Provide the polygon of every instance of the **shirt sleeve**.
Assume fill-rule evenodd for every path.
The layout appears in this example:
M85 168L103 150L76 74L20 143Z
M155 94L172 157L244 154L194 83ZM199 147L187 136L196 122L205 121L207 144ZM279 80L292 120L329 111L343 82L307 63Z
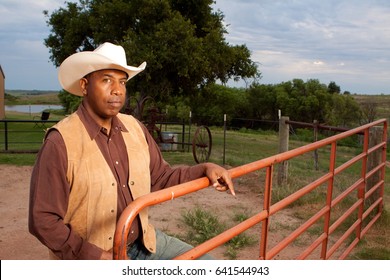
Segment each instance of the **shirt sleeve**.
M165 161L159 148L157 144L144 125L140 124L143 130L147 141L149 146L150 160L151 186L151 192L155 191L193 180L203 177L205 169L203 165L199 164L192 166L182 166L172 167Z
M32 172L30 187L29 220L29 232L35 236L57 256L61 259L99 259L103 251L96 246L83 240L77 233L73 231L70 225L64 223L64 219L68 206L70 191L70 186L67 180L67 156L65 144L60 133L56 130L52 130L48 135L42 147L37 156L37 159Z

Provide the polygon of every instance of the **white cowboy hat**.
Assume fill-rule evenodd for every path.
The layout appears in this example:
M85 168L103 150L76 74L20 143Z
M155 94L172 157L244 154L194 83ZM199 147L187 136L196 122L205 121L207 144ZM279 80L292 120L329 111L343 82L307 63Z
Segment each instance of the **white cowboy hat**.
M79 82L83 77L92 72L105 69L114 69L121 70L127 73L128 77L128 80L144 70L146 66L146 62L143 62L140 66L136 67L127 65L127 62L125 52L122 46L112 44L106 42L93 51L85 51L74 54L65 59L59 67L58 78L61 85L65 90L75 95L83 96L83 94Z

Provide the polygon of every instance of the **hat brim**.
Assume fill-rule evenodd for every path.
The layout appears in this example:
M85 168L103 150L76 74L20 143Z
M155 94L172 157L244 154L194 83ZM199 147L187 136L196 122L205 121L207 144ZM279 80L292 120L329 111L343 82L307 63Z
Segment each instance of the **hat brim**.
M143 62L140 66L136 67L127 65L116 64L112 62L109 58L100 54L93 52L86 51L84 52L74 54L65 59L61 65L58 72L58 78L61 85L63 89L75 95L79 96L83 96L79 81L86 75L95 71L106 69L113 69L120 70L128 74L128 80L144 70L146 66L146 62Z

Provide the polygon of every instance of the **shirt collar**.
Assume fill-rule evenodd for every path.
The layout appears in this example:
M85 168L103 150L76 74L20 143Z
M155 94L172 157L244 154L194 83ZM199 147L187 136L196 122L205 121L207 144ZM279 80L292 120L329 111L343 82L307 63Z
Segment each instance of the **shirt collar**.
M81 103L76 113L77 113L80 119L87 131L91 139L95 139L102 129L102 127L98 124L96 122L90 115L83 104L84 103ZM112 119L112 127L111 131L114 132L116 127L119 128L115 131L129 132L128 131L124 125L116 115Z

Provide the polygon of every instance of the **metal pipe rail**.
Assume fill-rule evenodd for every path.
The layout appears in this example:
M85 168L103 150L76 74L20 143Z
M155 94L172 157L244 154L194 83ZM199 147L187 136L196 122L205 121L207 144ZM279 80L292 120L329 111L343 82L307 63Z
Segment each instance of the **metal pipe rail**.
M37 129L32 128L29 130L24 129L22 130L9 129L9 124L21 124L25 123L45 125L46 124L55 124L60 120L0 120L0 124L4 122L4 129L0 129L0 136L4 131L4 149L0 149L0 152L4 151L5 152L9 152L34 153L38 152L40 145L41 147L43 136L44 138L45 131L42 126ZM38 143L37 141L33 142L27 138L26 141L18 142L10 140L10 134L25 133L27 132L34 133L38 133L42 135L42 137ZM10 144L16 145L25 144L37 144L37 149L18 149L10 150L9 147ZM0 144L2 144L1 140Z
M315 249L320 248L320 259L329 259L345 240L355 231L356 237L340 256L341 260L346 257L380 216L383 209L384 179L386 156L387 130L387 122L385 118L307 145L228 170L233 179L261 169L266 169L266 177L264 189L264 195L263 210L246 220L175 258L176 259L195 259L225 243L234 237L257 224L262 222L259 259L272 259L312 225L322 218L324 219L323 233L299 255L296 259L306 259ZM274 165L331 144L331 150L329 164L329 171L321 177L305 186L296 192L273 204L271 203L272 183ZM268 250L269 223L272 216L298 199L314 190L323 183L327 183L326 205L288 236L272 248ZM142 196L131 203L123 212L117 224L114 239L114 259L127 259L127 237L132 223L140 211L146 207L161 203L209 187L210 181L205 177L196 180L178 185ZM364 133L364 142L362 152L336 168L336 161L337 141L350 136ZM362 162L361 174L360 178L335 198L332 198L334 177L358 161ZM353 191L358 191L358 200L348 209L332 225L330 217L331 210ZM331 248L328 248L328 238L354 211L358 211L358 217L352 225ZM369 148L369 129L379 125L383 126L382 142L373 147ZM381 150L381 163L367 172L367 156L377 150ZM366 187L367 179L377 172L381 174L378 182L366 193ZM379 190L380 196L368 209L364 209L364 201L373 194L375 190ZM363 221L371 217L373 212L377 207L378 211L364 227Z

